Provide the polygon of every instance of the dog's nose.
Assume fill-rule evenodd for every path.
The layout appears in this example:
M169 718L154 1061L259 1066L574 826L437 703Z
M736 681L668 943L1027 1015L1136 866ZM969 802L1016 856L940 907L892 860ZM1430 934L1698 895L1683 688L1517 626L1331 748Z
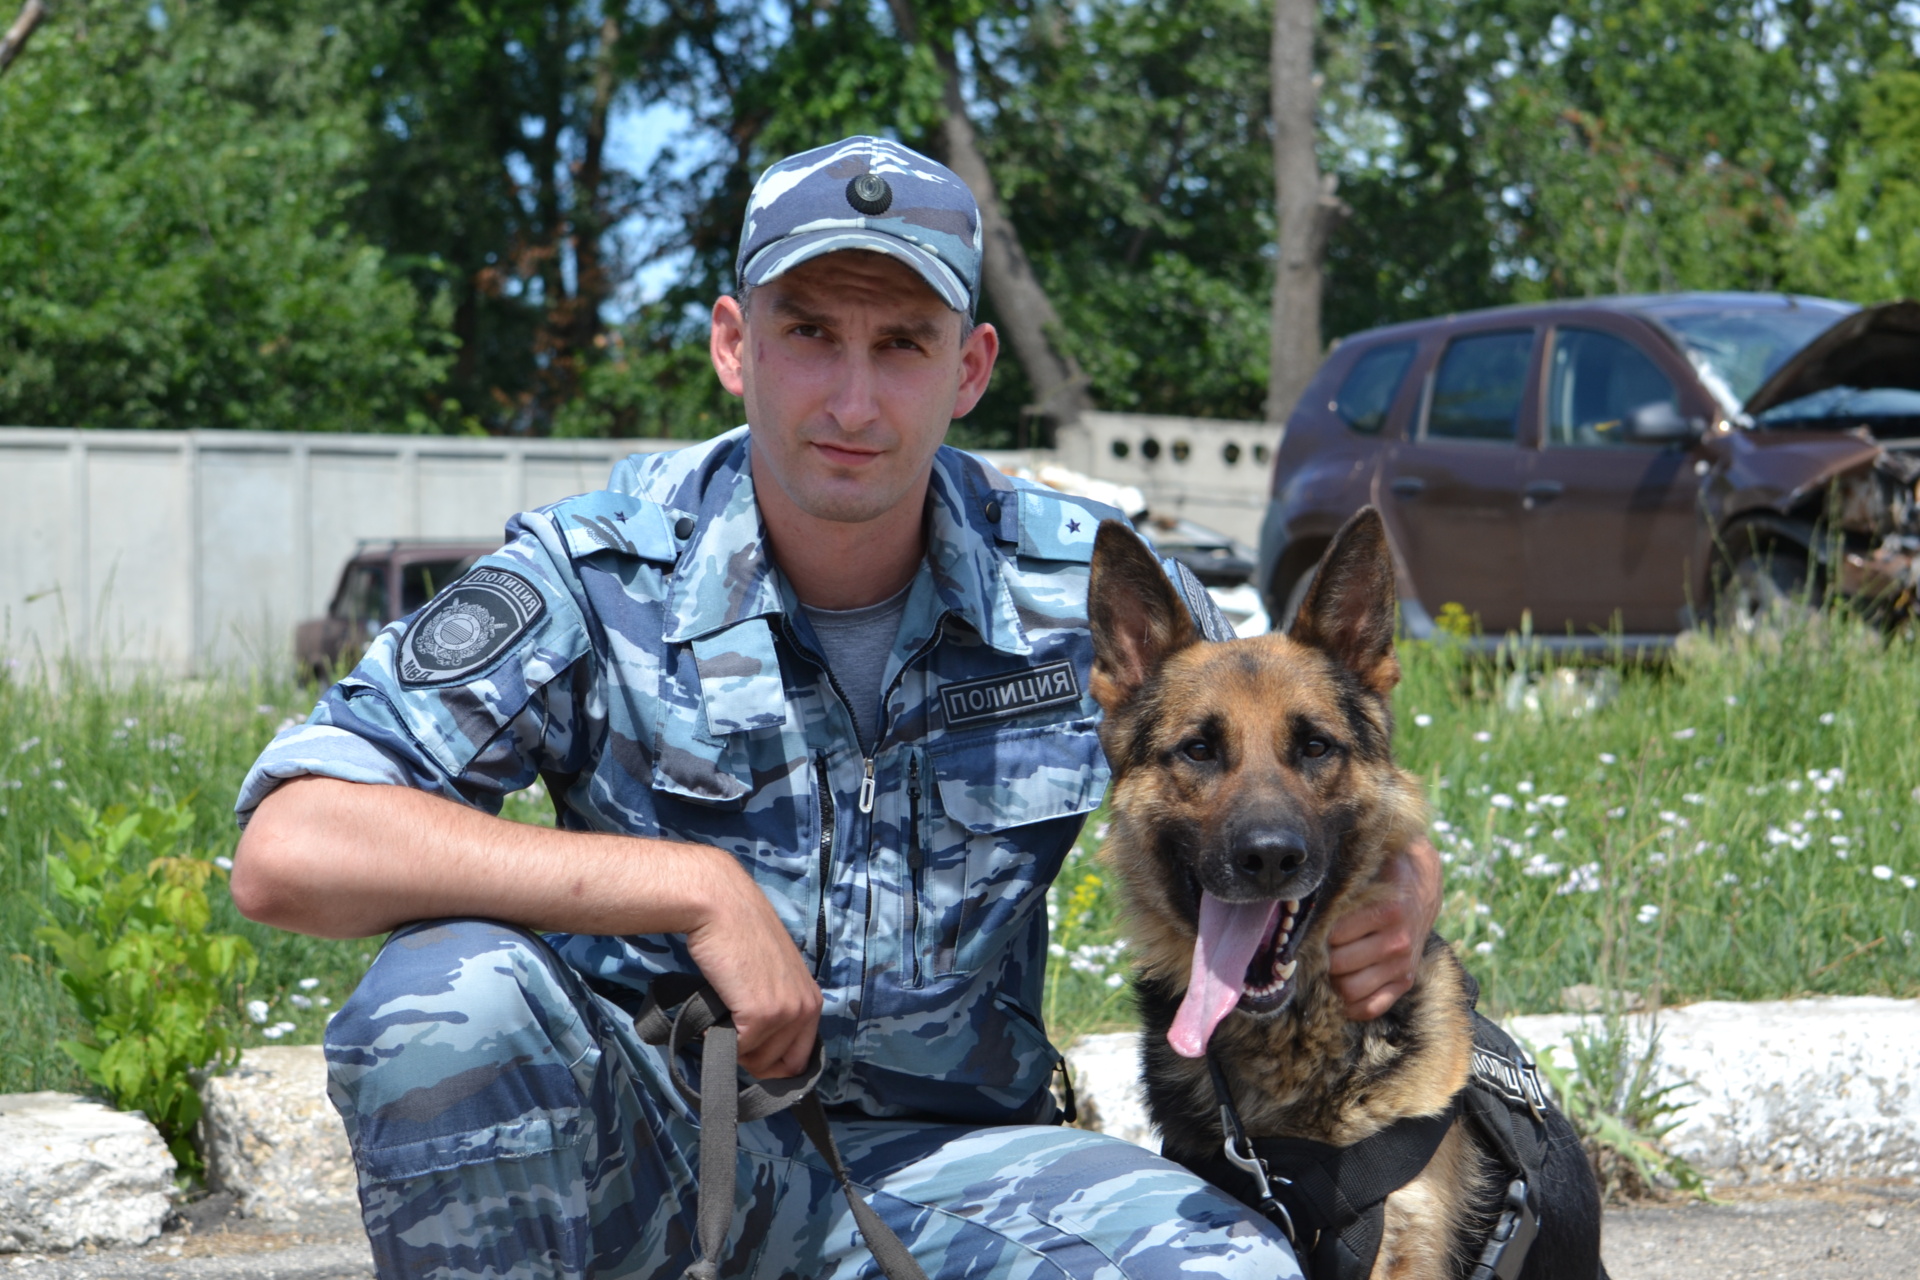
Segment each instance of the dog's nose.
M1303 841L1296 833L1267 829L1247 832L1237 839L1231 851L1231 864L1235 878L1263 892L1275 892L1307 861L1307 850Z

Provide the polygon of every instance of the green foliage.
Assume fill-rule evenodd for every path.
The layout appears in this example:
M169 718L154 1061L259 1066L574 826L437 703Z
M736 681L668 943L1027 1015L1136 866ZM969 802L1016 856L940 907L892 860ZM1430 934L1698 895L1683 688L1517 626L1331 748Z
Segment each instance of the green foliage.
M555 437L588 437L705 439L739 425L745 418L741 402L722 388L714 372L705 342L677 341L672 331L662 332L654 322L660 307L646 308L632 326L606 335L604 357L583 368L578 395L559 410L552 426Z
M1833 191L1808 211L1804 252L1788 268L1790 285L1809 290L1822 288L1865 301L1920 294L1920 182L1920 71L1890 68L1865 83L1858 131L1844 148L1840 172Z
M342 40L313 23L270 24L195 3L145 9L84 1L58 7L0 87L0 422L109 427L431 430L421 395L445 369L436 313L385 271L382 252L343 227L342 168L354 155L363 133L338 104Z
M195 819L188 804L146 799L131 807L119 803L99 811L77 800L69 801L82 834L59 836L65 854L45 860L49 886L66 910L44 908L50 922L36 933L52 950L61 977L89 1031L59 1045L123 1109L140 1109L155 1123L184 1170L198 1174L200 1163L192 1142L201 1107L195 1074L234 1063L239 1054L220 1016L235 987L254 968L254 949L237 935L210 932L209 880L224 878L212 861L184 846Z

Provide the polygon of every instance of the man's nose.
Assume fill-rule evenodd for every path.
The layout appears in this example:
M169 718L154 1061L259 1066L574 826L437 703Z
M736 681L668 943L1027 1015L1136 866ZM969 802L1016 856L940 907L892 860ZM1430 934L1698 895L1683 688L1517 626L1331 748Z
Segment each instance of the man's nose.
M827 410L841 426L855 429L867 426L879 417L878 380L872 353L864 351L849 351L840 361L835 384L826 404Z

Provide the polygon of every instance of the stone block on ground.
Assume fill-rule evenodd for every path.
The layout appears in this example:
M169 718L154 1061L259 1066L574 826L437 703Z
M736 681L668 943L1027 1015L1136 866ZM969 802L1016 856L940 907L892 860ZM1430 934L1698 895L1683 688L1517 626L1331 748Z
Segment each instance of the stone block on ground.
M358 1208L356 1179L344 1127L327 1097L324 1059L320 1046L272 1046L246 1050L234 1070L208 1080L202 1090L204 1109L201 1130L210 1186L233 1192L246 1215L271 1221L298 1222L303 1212Z
M1130 1032L1083 1036L1065 1051L1081 1114L1080 1127L1107 1133L1158 1152L1161 1138L1148 1119L1140 1079L1139 1035Z
M142 1114L122 1112L70 1093L0 1094L0 1253L74 1249L86 1245L138 1245L158 1235L169 1209L176 1164L157 1130Z
M1706 1002L1626 1018L1630 1043L1641 1049L1655 1026L1658 1030L1654 1084L1679 1084L1673 1098L1686 1105L1665 1145L1718 1182L1736 1184L1843 1179L1910 1178L1920 1174L1920 1095L1913 1066L1920 1061L1920 1001L1867 997L1834 997L1778 1002ZM1577 1014L1512 1017L1507 1028L1561 1065L1573 1066L1567 1037L1598 1020Z

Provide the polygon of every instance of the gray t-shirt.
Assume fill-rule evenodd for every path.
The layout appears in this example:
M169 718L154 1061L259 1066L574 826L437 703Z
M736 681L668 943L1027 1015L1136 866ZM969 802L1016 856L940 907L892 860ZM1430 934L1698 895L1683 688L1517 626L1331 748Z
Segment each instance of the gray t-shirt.
M847 610L826 610L803 605L835 681L851 706L863 754L872 754L880 727L882 687L887 662L896 640L912 585L911 581L896 594L873 605Z

